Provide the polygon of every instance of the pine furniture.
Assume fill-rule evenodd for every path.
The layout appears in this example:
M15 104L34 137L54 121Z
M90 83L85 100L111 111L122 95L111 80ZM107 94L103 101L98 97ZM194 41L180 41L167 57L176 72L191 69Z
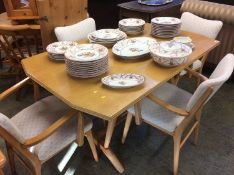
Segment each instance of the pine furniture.
M174 145L174 149L173 174L176 175L178 174L179 160L181 149L191 134L194 134L194 144L198 144L198 139L200 123L202 112L203 107L225 82L229 79L232 74L234 67L234 54L228 54L222 59L214 71L208 79L199 73L189 68L186 69L188 72L200 79L202 82L195 91L194 94L192 94L172 84L166 83L149 95L143 100L133 107L128 109L128 113L125 125L122 139L122 143L124 143L131 123L132 117L135 116L136 124L140 125L142 121L152 126L173 137ZM186 129L188 129L186 133Z
M193 40L196 48L190 57L187 63L178 67L170 68L165 68L160 66L153 62L153 61L149 56L144 59L136 61L132 60L125 60L115 57L112 53L110 48L109 53L109 62L110 68L108 73L102 76L90 79L76 79L67 75L66 71L65 64L61 63L56 63L48 59L47 53L43 53L21 61L26 74L39 85L43 87L64 102L74 109L97 117L106 120L108 123L105 140L104 144L99 144L99 146L118 171L122 173L124 169L121 163L109 147L109 146L116 122L120 114L122 113L130 107L138 102L179 73L185 68L192 64L196 60L219 45L219 42L213 39L210 39L200 35L187 32L183 32L181 34L190 36ZM143 86L122 90L117 90L108 88L102 85L100 79L107 74L118 73L137 73L145 76L146 80ZM151 37L150 32L150 24L146 24L144 34L141 36L146 36ZM80 43L86 43L89 41L85 40Z

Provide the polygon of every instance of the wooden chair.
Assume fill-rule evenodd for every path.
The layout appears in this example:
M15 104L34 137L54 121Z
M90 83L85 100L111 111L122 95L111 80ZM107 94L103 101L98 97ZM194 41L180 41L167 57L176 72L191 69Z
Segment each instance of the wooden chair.
M1 170L4 168L6 161L6 159L2 152L0 150L0 175L4 175L3 171Z
M203 81L196 90L194 94L190 94L190 93L175 86L171 84L167 83L155 92L151 94L145 99L128 110L128 113L125 125L122 139L122 143L124 143L129 129L132 118L132 116L135 116L136 124L140 124L142 120L152 126L156 128L173 137L174 143L174 167L173 169L174 175L178 175L179 159L180 151L182 147L191 134L194 133L194 143L197 144L198 142L198 138L201 115L203 107L207 102L222 85L231 75L233 71L234 65L234 55L229 54L223 58L212 74L209 79L198 73L188 68L186 70L194 76L201 79ZM182 140L182 135L184 131L191 124L193 124L186 136Z
M0 25L0 35L1 37L0 42L0 46L1 48L4 52L6 56L3 63L8 64L10 68L10 71L5 73L0 74L0 76L16 76L16 82L18 82L25 76L21 64L21 60L23 59L39 53L42 52L42 47L40 33L40 27L37 25Z
M54 96L49 96L31 105L18 113L10 119L4 115L0 113L0 136L5 140L9 157L9 162L11 167L12 173L15 172L14 158L17 158L20 162L24 163L25 167L34 175L41 175L41 167L45 162L65 148L75 141L77 141L79 146L82 146L83 142L83 136L87 137L92 152L95 160L98 161L98 157L91 129L92 129L92 121L86 118L83 118L81 114L74 110L73 110ZM1 94L0 95L0 101L4 99L9 95L17 90L30 80L26 78ZM77 122L77 117L80 122Z
M86 39L89 33L90 33L96 30L96 26L95 22L93 18L90 18L86 19L73 25L62 27L56 27L55 29L55 33L58 40L59 41L78 41L82 39Z
M191 32L206 36L206 37L210 38L215 39L219 33L223 25L223 23L222 21L212 20L208 20L195 15L189 12L184 12L181 17L182 24L181 29L182 30ZM190 66L192 70L196 71L197 72L202 73L202 70L205 62L209 53L207 53L201 58L197 60ZM187 74L186 70L183 70L180 74L180 76L183 76ZM197 77L197 85L199 85L200 81L199 77L198 79ZM189 74L190 77L193 75Z

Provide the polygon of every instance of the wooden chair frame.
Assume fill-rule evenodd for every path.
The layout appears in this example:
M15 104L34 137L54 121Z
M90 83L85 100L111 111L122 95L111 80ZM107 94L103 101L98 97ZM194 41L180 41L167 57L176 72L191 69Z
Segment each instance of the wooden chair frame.
M77 111L72 109L67 113L55 122L48 128L46 129L36 136L25 141L23 144L18 141L4 129L5 128L0 127L0 136L5 140L8 154L9 158L9 161L12 173L16 172L15 171L14 157L16 157L19 161L23 163L28 170L34 175L41 175L41 165L46 162L41 162L35 154L31 153L28 149L30 147L36 145L46 139L50 136L77 114L78 122L78 126L80 121L83 121L83 118L80 112ZM79 134L77 140L79 146L83 146L83 137L85 136L87 139L89 143L95 161L98 161L98 157L94 141L93 135L91 130L85 133L83 127L78 127L78 130L77 130ZM23 80L7 90L0 94L0 101L3 100L11 94L15 92L29 81L31 80L28 77ZM24 160L26 159L22 159L21 156L25 157L29 163ZM80 124L83 125L83 122Z
M9 64L10 66L14 71L13 73L7 73L9 74L4 73L5 76L16 75L16 81L19 82L22 78L24 76L24 72L21 65L21 60L25 58L30 57L34 54L33 53L32 47L35 47L35 52L38 54L41 50L42 52L42 47L39 43L40 37L40 30L37 25L31 25L33 26L25 25L17 25L13 26L5 25L0 25L0 36L2 36L2 38L0 41L0 45L1 49L5 52L6 56L6 58L3 63ZM11 38L12 42L12 43L8 41L9 36ZM25 46L21 46L21 43L25 44L23 45ZM31 43L33 40L33 44ZM14 44L14 46L11 45Z
M196 103L193 108L189 111L184 110L186 109L179 108L170 104L151 94L146 98L148 98L155 103L159 105L176 114L178 114L185 117L185 118L175 130L173 133L171 133L157 126L153 126L152 124L148 123L149 124L156 128L173 137L174 145L174 157L173 170L173 174L176 175L178 174L179 160L180 153L181 149L185 143L192 133L194 133L193 143L196 144L198 143L199 130L202 108L205 103L212 93L213 92L213 88L209 87L200 98ZM123 143L125 142L129 129L132 120L133 114L129 113L128 113L123 133L122 142ZM135 121L137 125L140 125L143 120L146 124L147 122L148 121L144 121L141 115L141 109L140 102L134 106L135 108ZM207 78L199 73L190 69L191 68L186 68L186 72L187 71L194 76L202 81L208 80L207 79ZM193 124L186 135L182 138L183 134L185 130L193 121Z
M4 174L2 170L4 167L6 163L6 159L2 152L0 150L0 175L4 175Z

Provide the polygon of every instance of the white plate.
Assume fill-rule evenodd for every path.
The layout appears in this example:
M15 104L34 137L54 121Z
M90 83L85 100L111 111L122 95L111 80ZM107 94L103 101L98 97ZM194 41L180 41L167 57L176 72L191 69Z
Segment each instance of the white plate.
M83 62L92 61L101 59L107 56L108 54L108 49L105 47L99 44L81 44L77 46L75 46L67 50L65 54L66 59Z
M130 74L119 73L121 74L113 74L105 77L101 80L104 85L114 88L120 88L120 89L124 88L128 88L138 86L144 83L145 77L141 75L135 74L128 73Z
M171 17L155 17L157 18L153 18L151 21L152 23L166 25L177 25L181 24L181 20L177 18Z
M53 54L63 54L67 51L66 50L74 46L77 46L78 44L77 42L67 41L64 41L60 42L55 42L48 45L46 49L48 53Z
M92 37L93 40L97 40L108 41L108 40L113 41L118 40L127 34L125 34L125 33L117 29L103 29L95 31L91 33L90 33L88 38Z
M145 37L135 37L137 38L126 39L118 42L113 46L112 51L114 54L122 58L129 59L133 59L140 58L144 56L150 52L150 50L149 49L152 44L156 44L157 42L156 40L151 38Z
M136 27L143 26L145 23L145 21L141 19L133 18L128 18L126 19L121 20L120 19L119 24L126 27Z

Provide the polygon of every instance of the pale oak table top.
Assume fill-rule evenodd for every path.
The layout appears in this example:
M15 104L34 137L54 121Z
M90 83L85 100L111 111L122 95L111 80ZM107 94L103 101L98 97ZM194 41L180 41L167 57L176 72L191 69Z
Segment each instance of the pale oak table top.
M90 114L109 121L114 119L131 106L145 97L164 83L172 78L185 68L193 63L193 62L219 45L219 42L215 40L207 38L203 36L187 32L182 32L181 35L190 36L195 44L195 48L187 63L178 67L170 68L162 67L155 63L151 57L149 56L143 59L133 60L124 60L113 55L111 49L109 49L109 71L103 75L95 78L85 79L73 78L66 73L66 68L64 63L60 63L49 60L46 52L23 60L22 64L26 73L30 78L60 99L74 109ZM137 73L145 76L146 80L142 86L128 89L113 89L103 86L100 79L105 76L114 73ZM145 32L142 36L151 37L150 32L150 25L146 24Z

